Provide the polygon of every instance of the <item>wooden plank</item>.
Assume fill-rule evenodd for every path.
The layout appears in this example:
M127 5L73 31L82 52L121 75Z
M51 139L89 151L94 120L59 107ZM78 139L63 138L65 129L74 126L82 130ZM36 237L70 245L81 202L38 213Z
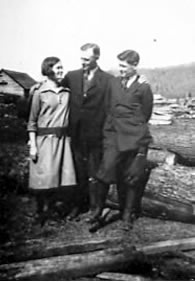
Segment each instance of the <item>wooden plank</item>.
M144 253L146 255L150 255L157 254L165 252L173 252L191 250L195 250L195 237L191 238L172 240L162 241L150 244L150 245L145 246L137 247L137 251Z
M106 281L106 280L109 281L150 281L151 279L138 275L134 275L122 273L110 272L105 272L98 274L96 277L101 280Z
M62 240L49 240L45 238L41 238L43 239L28 240L18 243L14 244L2 245L0 247L0 264L6 263L24 261L35 259L64 255L82 253L100 250L116 246L121 242L121 238L113 238L109 240L107 239L91 239L86 240L86 239L78 241L74 240L70 243L71 242L67 243Z
M135 259L137 253L134 247L130 246L122 246L124 247L112 248L104 250L81 254L68 255L64 256L60 256L30 261L7 264L0 265L0 280L58 280L71 279L91 275L95 275L101 272L110 271L114 270L119 271L126 265L131 261Z

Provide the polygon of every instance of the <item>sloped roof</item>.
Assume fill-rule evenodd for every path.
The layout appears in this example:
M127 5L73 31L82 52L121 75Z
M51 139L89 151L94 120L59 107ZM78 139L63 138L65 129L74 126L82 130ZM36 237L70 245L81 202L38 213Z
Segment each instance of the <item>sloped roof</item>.
M26 73L13 71L11 70L3 69L2 68L0 72L4 72L3 71L19 84L25 89L27 90L31 88L36 82L35 80Z

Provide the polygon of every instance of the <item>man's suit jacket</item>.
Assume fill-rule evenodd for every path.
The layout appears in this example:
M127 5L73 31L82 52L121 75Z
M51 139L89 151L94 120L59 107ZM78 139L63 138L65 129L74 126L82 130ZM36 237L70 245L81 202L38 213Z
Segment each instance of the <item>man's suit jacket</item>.
M80 70L71 71L67 73L62 83L63 86L70 88L71 93L70 96L70 132L74 143L82 139L88 142L98 144L98 142L102 142L103 130L105 119L107 112L107 108L109 104L109 99L110 94L109 89L109 84L112 77L111 75L99 69L95 72L94 76L86 93L84 93L83 86L83 69L78 69Z
M139 83L138 79L138 75L137 78L132 84L129 88L125 89L122 86L119 78L112 80L111 90L112 94L111 105L110 111L107 117L104 130L105 140L105 145L110 146L112 145L117 146L117 149L122 152L132 150L137 150L141 147L147 147L150 142L151 142L152 138L150 134L148 126L148 122L152 113L153 103L153 95L150 87L148 83Z

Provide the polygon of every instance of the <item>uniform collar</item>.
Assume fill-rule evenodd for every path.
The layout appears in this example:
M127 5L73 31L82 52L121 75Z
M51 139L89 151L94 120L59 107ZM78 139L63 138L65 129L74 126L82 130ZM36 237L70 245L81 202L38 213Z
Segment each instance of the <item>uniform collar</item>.
M138 77L136 73L135 75L134 75L131 77L127 79L126 88L128 88L132 85L135 80L136 82L137 77Z

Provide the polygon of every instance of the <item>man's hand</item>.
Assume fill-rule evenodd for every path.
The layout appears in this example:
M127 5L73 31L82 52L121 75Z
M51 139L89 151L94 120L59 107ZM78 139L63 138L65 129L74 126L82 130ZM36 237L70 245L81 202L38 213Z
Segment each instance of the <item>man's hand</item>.
M36 146L30 146L30 157L34 163L35 162L36 162L38 158L38 151Z
M135 185L137 183L140 178L142 178L145 172L146 165L147 163L146 155L141 153L138 153L135 158L131 165L127 175L126 176L125 182L130 185Z

